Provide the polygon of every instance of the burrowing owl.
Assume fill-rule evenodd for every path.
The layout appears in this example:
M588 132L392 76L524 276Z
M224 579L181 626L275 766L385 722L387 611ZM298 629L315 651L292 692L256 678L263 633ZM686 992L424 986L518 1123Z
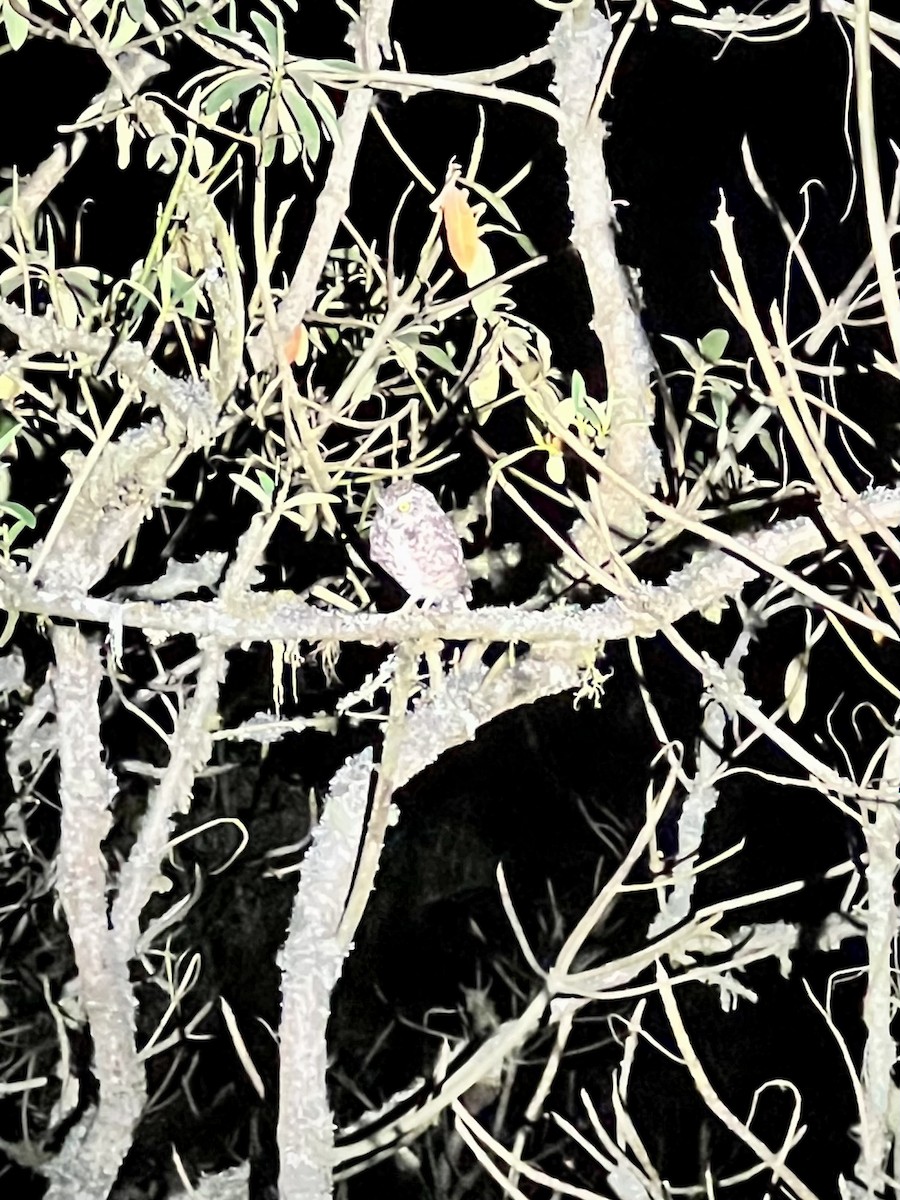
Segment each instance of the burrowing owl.
M409 594L412 599L443 607L464 607L471 598L469 581L464 562L461 542L449 517L427 489L412 481L404 480L391 485L377 497L378 508L370 529L370 552L372 560L389 573Z

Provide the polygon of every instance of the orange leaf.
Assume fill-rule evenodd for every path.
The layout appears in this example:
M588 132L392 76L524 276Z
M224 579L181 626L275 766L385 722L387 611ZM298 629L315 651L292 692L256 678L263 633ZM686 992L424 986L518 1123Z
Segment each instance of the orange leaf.
M457 265L465 274L474 266L480 243L480 239L475 215L466 198L466 192L454 185L448 188L442 203L442 210L449 252Z
M307 348L307 339L306 330L301 322L296 328L285 343L284 348L286 357L289 363L302 363L306 356L305 352Z

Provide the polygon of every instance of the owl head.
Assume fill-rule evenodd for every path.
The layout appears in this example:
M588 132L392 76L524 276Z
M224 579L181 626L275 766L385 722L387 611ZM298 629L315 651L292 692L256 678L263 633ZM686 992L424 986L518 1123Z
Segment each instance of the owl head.
M382 513L405 520L415 516L417 512L421 515L425 508L436 503L431 493L412 480L399 480L376 494L376 502Z

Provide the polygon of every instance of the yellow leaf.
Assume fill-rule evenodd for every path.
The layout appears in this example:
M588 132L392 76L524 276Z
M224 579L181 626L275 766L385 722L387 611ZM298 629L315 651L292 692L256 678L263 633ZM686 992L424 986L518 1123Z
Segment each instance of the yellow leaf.
M717 601L701 611L701 614L704 618L712 623L719 624L724 613L727 609L727 603L721 601Z
M453 184L446 189L442 202L442 211L448 248L451 255L458 267L467 275L475 264L481 244L475 215L467 200L467 193Z
M21 383L11 375L2 375L0 378L0 401L9 401L15 398L21 390Z

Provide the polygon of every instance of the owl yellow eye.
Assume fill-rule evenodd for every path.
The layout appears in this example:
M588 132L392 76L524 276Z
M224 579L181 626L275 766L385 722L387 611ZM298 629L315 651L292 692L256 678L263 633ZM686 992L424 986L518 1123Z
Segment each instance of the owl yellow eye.
M398 512L402 513L406 513L410 511L411 507L411 503L407 500L403 500L398 503L396 507Z

